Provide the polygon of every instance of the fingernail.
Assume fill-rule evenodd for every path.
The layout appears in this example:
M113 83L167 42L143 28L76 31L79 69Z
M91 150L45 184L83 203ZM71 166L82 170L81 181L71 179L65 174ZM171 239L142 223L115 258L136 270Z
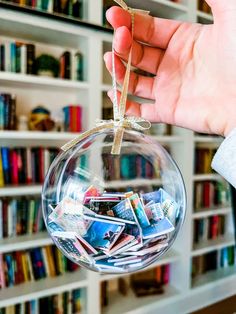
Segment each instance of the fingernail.
M105 62L109 61L108 60L108 56L109 52L106 52L103 57Z
M113 94L113 91L111 90L110 89L107 93L108 97L111 98L112 98Z

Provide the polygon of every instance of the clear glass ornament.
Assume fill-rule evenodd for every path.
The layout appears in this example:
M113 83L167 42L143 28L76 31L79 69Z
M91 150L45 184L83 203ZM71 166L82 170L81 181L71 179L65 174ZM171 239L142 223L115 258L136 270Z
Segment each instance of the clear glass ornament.
M106 273L122 273L133 272L145 268L158 260L172 245L181 227L185 216L186 206L186 196L184 184L180 171L170 155L155 139L135 131L125 130L122 143L120 155L112 155L111 151L114 139L114 129L107 129L86 137L76 145L65 152L61 152L53 162L49 170L44 183L42 195L43 212L47 229L57 247L72 261L91 270Z

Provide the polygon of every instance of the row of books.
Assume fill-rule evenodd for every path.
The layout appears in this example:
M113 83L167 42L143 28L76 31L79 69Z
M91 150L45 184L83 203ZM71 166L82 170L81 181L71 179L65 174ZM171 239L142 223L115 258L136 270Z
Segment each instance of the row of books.
M69 51L65 51L61 56L59 60L59 77L65 79L69 79L73 80L80 81L84 80L83 71L83 64L84 62L82 53L78 51L74 52Z
M113 292L118 292L122 296L127 296L131 289L135 295L139 297L164 293L165 285L169 284L170 278L170 264L159 266L151 269L120 278L107 281L103 281L101 284L101 306L104 307L110 304L110 294Z
M198 174L203 174L212 173L214 172L212 168L211 169L211 164L213 157L215 154L216 153L216 149L214 148L196 148L195 155L195 173Z
M49 296L35 300L32 300L27 302L14 305L3 308L0 308L0 314L41 314L45 313L50 314L80 314L84 311L83 306L82 293L81 289L74 289L76 290L64 292L56 295Z
M236 257L235 246L230 246L217 251L215 251L208 253L204 255L193 257L192 262L192 278L194 278L207 272L236 265Z
M15 4L17 4L21 6L26 6L34 9L37 10L44 11L53 14L53 13L67 15L71 17L82 19L83 17L83 1L81 0L68 0L64 1L60 0L15 0L11 1L7 1L7 2L11 2Z
M205 0L198 0L198 9L203 12L210 14L212 13L210 6L208 4Z
M41 198L20 197L22 198L0 198L0 239L2 238L13 237L28 234L28 235L39 232L45 230L45 226L43 220L41 206Z
M196 219L194 222L194 233L193 238L194 244L200 243L207 240L215 239L220 236L223 236L225 233L225 225L226 217L223 215L213 215L215 216L200 219Z
M203 209L221 207L226 206L224 207L229 206L230 202L230 191L228 183L224 181L199 181L201 182L196 182L194 188L194 207L195 211L199 211Z
M16 112L16 97L14 94L4 93L0 93L0 130L15 130L16 128L17 123Z
M53 62L51 60L45 59L39 62L37 56L37 46L34 44L19 41L4 39L0 39L0 69L1 71L17 73L26 74L38 74L43 73L39 71L48 71L52 72L54 77L59 77L64 79L79 80L83 80L83 56L81 52L77 51L65 51L58 60L58 64L50 64Z
M37 148L20 148L12 148L2 147L0 150L0 187L10 184L24 184L39 183L43 183L46 172L48 170L49 166L57 154L59 149L53 148L45 148L41 147Z
M68 259L53 245L21 251L17 251L0 255L0 288L10 287L26 282L34 281L45 278L58 276L65 273L69 271L73 271L77 270L79 266L75 264Z
M82 130L82 107L77 105L70 105L63 108L64 118L64 130L68 132L81 132Z
M121 179L125 180L137 178L147 178L151 179L160 177L160 170L159 161L157 158L150 160L148 160L141 155L137 154L123 154L120 156L113 156L110 154L104 153L102 154L104 169L104 179L109 181L110 180L121 180Z
M18 73L27 74L34 74L35 51L35 45L33 44L20 42L11 40L7 40L1 39L0 42L0 70L2 71Z

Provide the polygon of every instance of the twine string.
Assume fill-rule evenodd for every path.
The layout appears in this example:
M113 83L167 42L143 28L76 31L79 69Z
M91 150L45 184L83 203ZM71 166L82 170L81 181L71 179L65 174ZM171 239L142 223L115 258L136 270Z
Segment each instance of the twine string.
M120 154L121 147L123 138L124 130L125 129L129 128L141 131L147 130L151 127L151 123L147 120L140 117L125 116L126 106L128 94L128 90L130 77L132 56L132 44L131 46L126 67L126 70L122 86L120 100L118 104L117 90L118 91L117 85L115 63L115 55L114 40L113 38L112 49L112 76L113 98L113 120L97 120L94 128L81 134L61 147L62 151L66 151L73 147L81 141L87 137L94 134L106 129L114 129L114 139L112 147L111 154L118 155ZM113 0L118 4L125 10L129 12L131 16L131 36L133 42L134 30L134 20L135 12L140 12L143 14L147 14L150 12L146 11L133 9L127 6L127 4L122 0Z

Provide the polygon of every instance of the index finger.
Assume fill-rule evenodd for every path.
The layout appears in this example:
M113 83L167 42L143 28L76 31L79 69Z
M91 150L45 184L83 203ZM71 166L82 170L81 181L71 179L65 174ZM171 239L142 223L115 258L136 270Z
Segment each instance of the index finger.
M183 22L178 21L159 18L155 18L149 15L135 13L134 32L134 38L139 41L155 47L166 49L168 45L170 40L179 27ZM119 27L124 26L131 28L131 17L130 13L117 6L114 6L107 11L106 14L107 19L114 29Z

